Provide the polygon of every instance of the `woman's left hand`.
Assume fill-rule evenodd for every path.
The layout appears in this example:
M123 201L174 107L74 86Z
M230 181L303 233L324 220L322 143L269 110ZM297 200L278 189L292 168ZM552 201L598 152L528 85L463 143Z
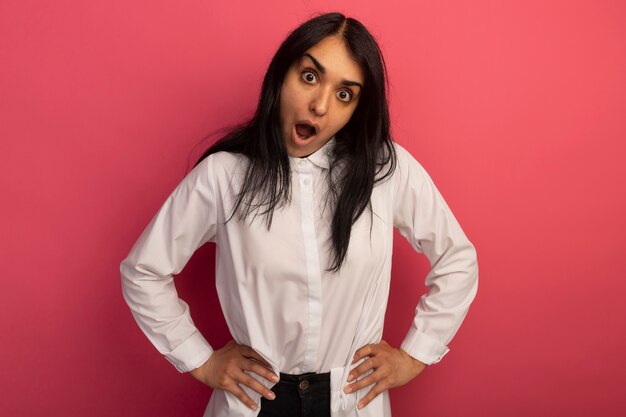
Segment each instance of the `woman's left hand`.
M357 406L360 409L364 407L378 395L384 391L394 387L401 386L407 383L418 375L425 369L426 365L418 360L413 358L402 350L391 347L388 343L383 340L379 343L366 345L356 351L352 365L363 358L367 359L351 371L347 382L352 382L367 371L374 370L371 374L349 385L344 389L344 393L352 393L369 386L375 384L367 394Z

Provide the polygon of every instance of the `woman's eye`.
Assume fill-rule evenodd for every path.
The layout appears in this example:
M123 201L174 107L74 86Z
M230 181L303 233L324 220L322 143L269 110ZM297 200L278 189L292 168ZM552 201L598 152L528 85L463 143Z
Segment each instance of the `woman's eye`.
M350 101L352 97L352 93L348 91L344 90L339 90L341 91L337 92L337 96L341 101L348 102Z
M312 72L310 71L306 71L302 73L302 79L306 82L310 84L311 84L315 82L317 78L316 75Z

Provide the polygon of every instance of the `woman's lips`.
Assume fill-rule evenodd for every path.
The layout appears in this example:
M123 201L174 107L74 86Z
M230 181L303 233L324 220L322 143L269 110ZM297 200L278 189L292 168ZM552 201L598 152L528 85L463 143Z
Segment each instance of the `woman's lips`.
M316 134L316 131L314 127L310 125L303 123L299 123L295 125L295 129L298 136L302 139L307 139Z
M310 142L311 144L312 139L316 138L316 134L315 133L312 135L308 136L304 136L299 133L298 130L295 125L294 125L292 129L291 139L293 144L296 146L307 146Z

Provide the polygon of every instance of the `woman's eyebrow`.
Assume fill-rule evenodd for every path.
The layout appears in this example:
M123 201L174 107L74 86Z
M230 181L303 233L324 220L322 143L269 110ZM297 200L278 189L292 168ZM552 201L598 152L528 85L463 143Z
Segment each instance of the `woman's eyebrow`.
M316 67L321 73L325 73L326 72L326 68L315 58L310 54L309 53L305 53L304 56L308 57L313 63Z
M310 54L305 52L304 56L308 57L313 63L316 68L323 74L326 72L326 68L314 57ZM345 80L345 79L341 81L341 84L347 86L357 86L361 89L363 89L363 87L361 83L355 81Z

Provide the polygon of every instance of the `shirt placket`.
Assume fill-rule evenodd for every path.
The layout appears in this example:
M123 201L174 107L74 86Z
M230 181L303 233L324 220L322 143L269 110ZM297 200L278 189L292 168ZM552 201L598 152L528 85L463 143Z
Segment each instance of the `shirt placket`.
M316 233L314 221L314 168L308 160L303 159L298 162L300 196L301 222L305 255L307 284L307 306L308 310L305 337L305 352L302 367L303 372L315 371L319 346L321 331L322 302L320 265Z

